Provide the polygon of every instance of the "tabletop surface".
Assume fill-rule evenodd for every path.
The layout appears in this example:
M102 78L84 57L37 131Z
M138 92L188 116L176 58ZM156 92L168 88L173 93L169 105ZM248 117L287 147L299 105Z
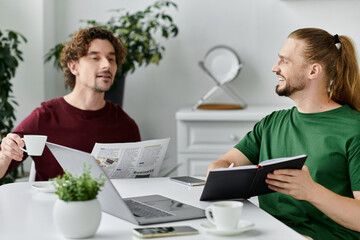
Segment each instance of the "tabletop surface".
M8 184L0 186L0 239L8 240L15 239L45 239L49 240L54 239L65 239L56 228L53 221L53 206L58 196L53 193L49 193L41 192L32 187L32 182L30 182ZM199 225L207 220L205 219L192 220L150 225L145 227L158 226L172 226L189 225L199 230L200 234L196 235L156 238L164 240L171 239L252 239L250 240L261 239L271 240L280 239L288 240L297 239L304 239L302 236L250 202L244 199L244 207L241 219L253 222L255 225L253 229L235 236L218 236L205 232ZM169 178L152 178L150 179L123 179L111 180L122 197L131 197L155 194L158 194L204 209L212 203L199 201L203 186L189 187L170 180ZM93 239L135 240L139 239L132 234L132 229L140 226L138 226L103 212L100 226Z

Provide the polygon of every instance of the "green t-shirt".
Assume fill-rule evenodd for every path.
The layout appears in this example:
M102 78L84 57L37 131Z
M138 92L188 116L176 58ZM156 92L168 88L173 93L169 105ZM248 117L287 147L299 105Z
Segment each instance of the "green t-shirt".
M309 169L312 179L328 189L340 195L353 198L353 191L360 191L360 113L345 105L339 108L325 112L306 114L298 112L297 107L287 110L276 111L267 116L255 125L254 129L245 136L235 147L241 151L254 165L268 159L293 156L303 154L308 156L305 164ZM291 196L275 192L270 194L259 196L260 207L292 228L301 233L316 239L360 239L360 233L348 229L337 224L308 202L297 200Z

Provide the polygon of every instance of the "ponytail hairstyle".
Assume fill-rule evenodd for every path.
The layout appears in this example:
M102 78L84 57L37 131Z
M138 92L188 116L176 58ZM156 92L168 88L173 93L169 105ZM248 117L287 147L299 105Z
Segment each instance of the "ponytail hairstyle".
M360 112L360 79L358 62L354 45L348 36L338 35L333 36L324 30L315 28L305 28L296 30L289 35L289 38L292 38L305 41L306 46L304 50L304 59L310 64L317 62L321 64L324 68L326 76L329 81L327 86L329 86L329 98L342 105L347 105Z

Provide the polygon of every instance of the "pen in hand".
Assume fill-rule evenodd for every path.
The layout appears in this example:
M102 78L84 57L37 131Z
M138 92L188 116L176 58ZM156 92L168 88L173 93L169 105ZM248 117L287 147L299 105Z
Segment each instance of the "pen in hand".
M234 165L234 163L230 163L232 164L227 168L232 168Z

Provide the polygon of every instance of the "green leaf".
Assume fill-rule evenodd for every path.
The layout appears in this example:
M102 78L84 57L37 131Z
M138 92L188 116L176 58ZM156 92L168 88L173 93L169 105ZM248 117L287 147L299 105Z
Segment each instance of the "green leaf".
M168 38L169 34L168 36L167 28L163 27L162 28L162 36L166 38Z
M45 56L45 60L44 61L45 63L50 62L53 58L53 65L56 69L60 70L61 69L60 58L63 47L64 49L64 44L62 43L60 43L56 45L51 49L49 51Z
M156 64L158 64L160 59L159 55L157 54L156 54L152 56L150 60L150 62L152 62Z
M178 34L178 27L177 29L176 25L172 25L171 27L173 28L170 30L172 34L173 32L173 37L177 36Z
M173 20L169 15L163 14L162 15L162 19L167 20L170 22L174 21Z

